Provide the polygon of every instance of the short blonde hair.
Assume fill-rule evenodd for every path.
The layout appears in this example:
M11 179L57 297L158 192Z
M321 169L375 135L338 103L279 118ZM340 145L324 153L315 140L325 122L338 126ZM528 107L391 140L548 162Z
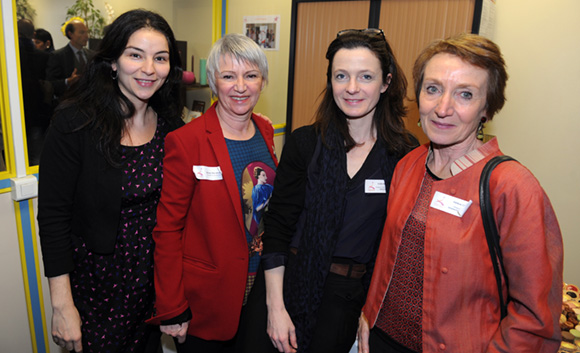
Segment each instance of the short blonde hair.
M229 55L239 61L249 63L259 68L264 83L268 83L268 64L266 56L262 49L251 39L241 34L233 33L224 36L215 43L210 51L207 61L207 77L208 83L214 95L217 95L217 91L215 79L215 74L220 72L219 63L224 56Z

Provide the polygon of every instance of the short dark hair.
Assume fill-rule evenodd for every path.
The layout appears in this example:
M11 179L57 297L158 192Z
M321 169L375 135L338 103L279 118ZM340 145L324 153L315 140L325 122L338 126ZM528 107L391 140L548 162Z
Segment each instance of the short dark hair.
M69 34L69 32L74 34L75 30L74 24L78 23L82 23L84 22L76 21L70 21L65 28L65 32L66 36L70 41L71 38Z
M53 50L54 48L54 44L53 39L51 35L47 30L40 28L39 28L35 30L33 38L38 40L44 42L50 41L50 45L48 49L49 50Z
M508 78L506 69L506 65L499 48L494 42L480 35L465 33L455 35L443 40L434 41L421 52L415 62L413 70L414 87L417 103L418 105L426 66L435 55L443 53L450 54L458 57L467 63L485 70L488 74L486 105L486 119L491 120L495 114L500 111L506 101L505 94L505 89Z
M260 167L255 167L253 173L254 171L253 175L254 173L254 178L257 180L261 173L261 172L265 172L263 171L265 170Z
M19 19L17 23L18 36L23 37L31 40L33 38L34 30L34 26L31 20L27 19Z

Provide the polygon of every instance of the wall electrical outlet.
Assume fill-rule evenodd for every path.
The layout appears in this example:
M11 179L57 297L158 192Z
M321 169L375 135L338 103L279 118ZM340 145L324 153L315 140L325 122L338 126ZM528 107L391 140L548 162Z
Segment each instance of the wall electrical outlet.
M17 178L11 178L11 196L14 201L21 201L36 197L38 196L38 182L37 178L33 175L26 175L28 176Z

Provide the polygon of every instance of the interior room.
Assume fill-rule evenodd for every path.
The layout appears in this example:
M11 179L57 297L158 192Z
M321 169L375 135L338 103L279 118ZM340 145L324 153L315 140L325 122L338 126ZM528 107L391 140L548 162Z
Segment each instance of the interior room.
M142 8L157 12L169 22L184 51L184 70L194 72L196 83L184 85L185 115L209 108L213 102L210 88L201 79L201 66L214 42L226 33L246 33L248 20L273 19L277 24L277 42L265 51L270 70L269 79L254 110L270 118L274 126L276 155L280 157L286 135L298 127L312 123L315 110L325 85L326 48L339 29L368 27L368 23L377 23L382 27L410 82L412 62L422 48L432 40L472 29L476 0L438 0L442 5L433 11L429 0L366 0L362 1L262 0L92 0L106 24L125 11ZM580 227L580 159L572 148L580 127L580 68L578 64L580 29L580 2L576 0L514 2L502 0L486 0L493 13L483 13L481 30L500 47L506 61L509 78L506 91L507 101L503 108L485 128L485 134L497 136L503 153L513 156L531 171L549 196L558 219L564 242L564 282L580 286L580 261L576 256L580 243L575 229ZM3 314L0 323L0 352L65 352L52 341L50 330L51 309L47 279L44 275L38 236L37 201L38 166L29 162L19 65L16 0L1 0L0 51L0 142L3 154L0 164L0 227L3 244L0 250L0 307ZM34 11L33 20L35 28L44 28L52 34L55 49L61 48L69 42L60 29L74 0L26 0ZM417 126L418 113L411 84L406 102L409 109L406 125L424 144L428 141ZM352 7L347 13L328 15L326 8L334 3ZM173 343L165 336L163 352L176 352ZM303 29L308 20L319 25ZM378 2L381 13L372 13ZM317 18L326 18L329 22L319 23Z

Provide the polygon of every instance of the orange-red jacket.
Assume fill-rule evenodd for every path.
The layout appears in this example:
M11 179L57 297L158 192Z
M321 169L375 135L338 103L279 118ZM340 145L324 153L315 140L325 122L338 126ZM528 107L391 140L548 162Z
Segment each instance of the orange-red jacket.
M502 163L493 171L490 183L491 201L500 235L500 245L509 282L509 294L512 299L508 306L508 316L500 321L499 298L479 207L479 178L486 161L501 153L495 139L478 148L484 158L449 178L433 182L432 194L438 191L472 203L463 216L459 217L430 207L427 215L424 248L424 259L422 336L423 352L555 352L559 347L561 336L558 320L561 312L563 257L562 239L557 219L547 196L531 172L517 162ZM378 313L389 285L404 225L416 201L425 172L428 144L417 148L399 162L393 176L388 203L387 218L368 296L363 311L371 327L375 325ZM504 299L507 294L504 282Z

